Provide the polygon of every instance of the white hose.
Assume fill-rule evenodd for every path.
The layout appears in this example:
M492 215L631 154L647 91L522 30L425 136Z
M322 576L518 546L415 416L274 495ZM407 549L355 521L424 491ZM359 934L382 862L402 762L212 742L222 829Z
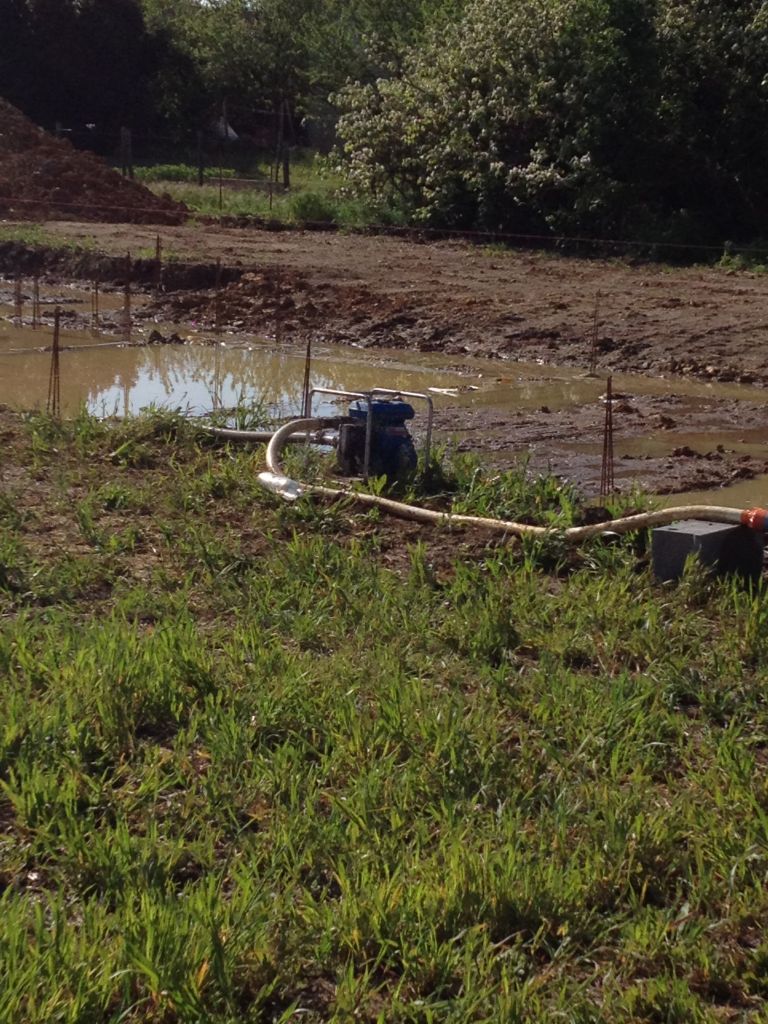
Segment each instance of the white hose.
M333 488L293 481L286 477L281 462L282 450L294 434L308 434L319 429L323 421L306 417L287 423L272 435L265 453L269 472L261 474L259 478L263 485L289 499L295 498L302 494L312 494L333 498L349 498L362 505L379 508L403 519L445 526L474 526L508 535L521 536L561 536L570 543L578 543L605 532L623 533L650 527L665 525L685 519L695 519L747 526L760 530L766 529L767 512L761 509L744 510L726 507L703 505L687 505L624 517L596 524L565 529L526 524L486 517L438 512L380 496L347 488Z

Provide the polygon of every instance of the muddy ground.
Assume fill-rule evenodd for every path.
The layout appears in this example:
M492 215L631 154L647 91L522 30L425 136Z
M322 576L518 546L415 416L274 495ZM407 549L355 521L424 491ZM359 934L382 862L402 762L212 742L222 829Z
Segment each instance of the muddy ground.
M460 368L467 357L490 357L502 364L520 361L588 368L593 359L597 374L635 373L672 379L738 383L760 388L768 385L768 275L700 266L683 268L595 258L583 259L546 252L518 252L454 241L421 242L377 236L188 225L162 229L162 247L170 266L165 290L142 314L169 321L244 330L301 344L307 337L369 349L384 348L449 354ZM768 403L712 398L693 406L676 397L644 398L630 394L616 409L617 477L662 492L719 486L766 471L764 459L738 449L745 430L758 437L768 426ZM602 431L603 409L586 407L551 412L544 407L540 411L501 415L491 407L444 412L437 426L463 434L462 447L489 452L498 463L518 452L532 450L535 466L547 466L593 490L599 475L599 457L579 451L579 443ZM155 249L157 230L130 224L49 224L46 229L116 257ZM180 263L211 266L219 259L226 270L221 287L201 287L191 276L186 289ZM694 447L675 438L699 430L723 434L716 444ZM636 441L664 430L669 436L669 446L643 453Z

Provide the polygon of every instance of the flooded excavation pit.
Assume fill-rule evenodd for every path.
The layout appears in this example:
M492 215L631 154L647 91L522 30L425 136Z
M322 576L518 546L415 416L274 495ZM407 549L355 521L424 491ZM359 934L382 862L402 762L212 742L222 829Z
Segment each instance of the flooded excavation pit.
M25 282L20 318L14 281L0 281L0 403L22 409L45 409L51 362L53 309L61 308L60 371L62 412L72 414L83 406L96 416L129 415L153 405L199 417L215 410L252 409L265 421L298 416L302 406L306 335L276 341L234 329L213 330L209 322L161 323L151 319L151 300L145 293L131 296L131 335L126 335L125 295L118 286L100 292L98 325L93 324L93 288L41 283L38 327L32 328L29 282ZM531 472L549 471L575 482L588 497L598 494L602 462L606 380L574 368L431 353L337 345L313 335L310 386L360 392L376 387L429 393L435 402L435 440L473 454L503 469L525 457ZM634 486L657 493L696 492L699 496L724 487L746 487L755 479L754 503L763 499L768 485L756 481L768 472L764 442L768 425L768 397L763 389L746 385L622 374L613 376L614 473L618 488L626 492ZM315 405L316 414L327 417L344 410L326 397Z

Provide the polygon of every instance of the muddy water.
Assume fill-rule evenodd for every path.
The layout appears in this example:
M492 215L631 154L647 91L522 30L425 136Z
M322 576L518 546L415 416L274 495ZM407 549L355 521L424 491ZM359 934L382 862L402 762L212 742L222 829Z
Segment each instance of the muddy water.
M742 480L729 486L707 491L691 491L665 495L658 499L660 507L670 507L693 504L711 504L742 509L756 507L768 507L768 475L762 475L750 480Z
M65 323L60 334L62 403L66 412L76 410L83 402L94 413L135 412L151 404L200 411L252 401L266 401L275 413L285 416L298 409L304 362L304 352L298 347L274 344L255 337L227 335L219 343L193 330L179 332L188 344L155 346L121 346L116 335L69 328ZM538 409L544 405L553 410L599 403L605 383L570 369L519 363L512 372L486 360L464 360L460 371L444 356L314 345L312 369L312 386L359 390L379 386L419 391L435 388L448 393L432 393L437 406L469 405L509 411ZM46 399L52 330L48 322L38 329L15 325L0 305L0 369L0 402L22 408L38 408ZM726 398L766 401L764 390L731 384L712 385L697 381L665 380L620 375L614 378L614 388L635 395L676 395L686 397L693 408L699 399ZM669 434L653 439L633 439L627 450L637 454L670 445ZM168 336L178 328L152 325L132 328L132 340L142 343L155 326ZM675 444L703 443L698 435L675 436ZM327 402L317 406L325 413L330 408Z
M305 356L299 349L276 346L255 338L228 338L220 344L203 344L193 333L189 344L150 346L121 346L105 335L95 338L85 331L73 331L61 330L60 376L63 412L74 412L83 404L96 415L135 413L151 405L201 414L217 407L229 408L240 403L259 403L272 415L286 416L300 411ZM379 358L374 361L356 351L316 345L312 365L312 386L361 391L376 386L421 391L431 386L456 387L465 383L456 372L404 363L399 353L397 359ZM5 323L0 326L0 402L18 408L42 408L46 403L50 362L51 328L36 330ZM329 400L317 399L316 412L330 414L335 408ZM438 402L451 401L443 396L435 396Z
M64 413L73 413L83 404L96 415L126 415L150 406L177 409L196 415L241 404L258 403L269 416L288 416L299 413L305 359L302 348L229 332L216 339L196 328L144 323L132 328L132 347L118 344L124 297L119 290L100 294L101 333L96 334L82 325L90 323L91 293L62 285L41 294L43 325L35 331L30 327L30 301L25 301L23 325L13 322L13 289L0 280L0 403L19 408L44 408L47 397L53 308L58 305L65 311L61 336L61 394ZM508 417L519 411L600 409L604 381L570 368L463 358L459 367L454 357L315 344L313 354L311 385L357 391L379 386L412 391L437 390L432 394L437 408L469 407ZM630 460L664 456L675 446L710 452L722 443L735 453L765 457L765 431L757 430L713 431L709 429L655 430L616 440L617 478L631 479L641 464ZM766 391L736 384L711 384L703 381L619 375L613 377L614 390L632 397L673 396L677 409L692 414L714 400L767 403ZM739 483L717 491L717 502L737 504L768 503L768 477ZM600 436L564 438L569 451L594 456L601 448ZM180 334L185 344L144 345L154 327L164 335ZM313 411L329 415L339 408L327 400L318 400ZM714 500L711 490L688 496L697 501ZM133 297L134 311L142 299Z

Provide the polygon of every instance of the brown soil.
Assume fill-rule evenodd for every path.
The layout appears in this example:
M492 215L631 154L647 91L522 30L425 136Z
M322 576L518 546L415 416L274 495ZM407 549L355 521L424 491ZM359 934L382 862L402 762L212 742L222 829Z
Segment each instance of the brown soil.
M0 216L29 220L60 219L112 221L171 225L183 222L187 208L168 197L160 197L135 181L124 178L94 155L74 149L68 141L51 136L36 126L19 111L0 98Z
M588 368L594 344L596 373L640 373L650 376L767 385L768 275L709 267L673 268L601 259L580 259L547 253L499 251L458 242L417 243L392 238L310 232L276 232L188 225L162 231L163 247L180 261L221 262L231 273L217 300L215 288L184 287L182 278L145 314L179 322L214 323L218 301L222 326L280 338L286 344L311 337L374 349L379 347L447 353L458 368L472 355L497 359L502 376L504 362L524 361L555 364ZM627 408L616 408L617 477L661 492L716 487L766 471L763 459L738 449L744 430L763 436L768 426L768 403L713 399L693 405L673 398L631 398ZM594 446L601 436L603 409L599 406L515 414L492 409L452 410L437 422L448 433L462 433L462 446L482 452L503 464L516 452L532 453L534 467L551 469L582 484L587 492L595 491L601 470ZM71 238L90 237L103 252L115 255L153 245L156 232L138 227L90 224L48 227ZM665 451L640 455L631 442L663 430L670 436ZM677 440L680 434L706 430L723 434L704 446ZM591 455L578 451L581 440L593 442ZM598 293L597 332L593 331Z
M163 570L166 580L180 582L189 567L164 532L163 520L169 513L169 496L178 486L179 474L198 466L202 473L212 460L225 456L191 446L187 441L172 450L164 438L144 438L142 468L127 467L113 456L114 443L108 435L95 442L89 458L83 458L81 446L63 437L49 447L36 450L25 416L0 405L0 440L4 454L0 482L0 498L22 525L23 549L36 564L47 567L62 559L83 559L80 600L88 613L110 606L117 591L129 584L149 585L155 571ZM419 545L424 553L426 566L436 581L446 581L455 574L455 561L480 562L488 550L510 542L482 529L440 529L387 516L373 521L366 511L345 505L336 507L324 522L323 533L341 543L374 535L377 540L377 558L388 568L407 577L412 570L411 545ZM208 499L210 529L223 539L237 536L240 556L251 561L260 558L280 540L289 540L295 532L314 531L317 523L292 519L267 532L254 520L252 506L221 496ZM99 502L91 506L95 530L103 539L125 530L128 523L139 532L141 539L110 556L84 529L78 509L102 488L116 485L143 494L143 503L127 517L124 510L107 511ZM14 579L2 578L6 568L0 563L0 615L5 597L14 592ZM102 571L89 573L86 564L96 558ZM202 606L191 609L205 621L209 611ZM141 623L151 626L153 619L137 611ZM3 830L3 805L0 799L0 835Z
M599 293L596 362L598 373L627 372L768 384L768 275L703 267L675 268L602 259L581 259L548 253L500 251L459 242L418 243L385 237L293 231L280 232L190 225L162 232L164 251L197 262L221 260L225 266L243 270L243 280L231 282L221 295L220 314L224 325L301 340L309 334L340 343L579 366L590 364L596 299ZM108 254L154 246L155 233L128 225L63 225L58 230L71 238L89 238ZM192 310L200 320L214 322L216 298L211 289L192 293L166 295L156 312L186 320Z
M620 490L627 491L633 486L657 494L711 490L768 473L768 458L743 451L740 442L756 435L763 436L768 428L768 404L712 399L694 402L678 395L653 396L629 396L614 402L614 430L615 478ZM546 408L499 415L499 410L456 408L439 412L435 420L438 432L459 436L458 451L475 453L500 466L509 464L511 454L525 457L532 472L549 472L575 483L590 496L598 492L602 466L601 452L605 406L597 404L550 411ZM668 443L647 444L648 436L658 437L662 431ZM693 440L679 436L699 433L717 436Z

